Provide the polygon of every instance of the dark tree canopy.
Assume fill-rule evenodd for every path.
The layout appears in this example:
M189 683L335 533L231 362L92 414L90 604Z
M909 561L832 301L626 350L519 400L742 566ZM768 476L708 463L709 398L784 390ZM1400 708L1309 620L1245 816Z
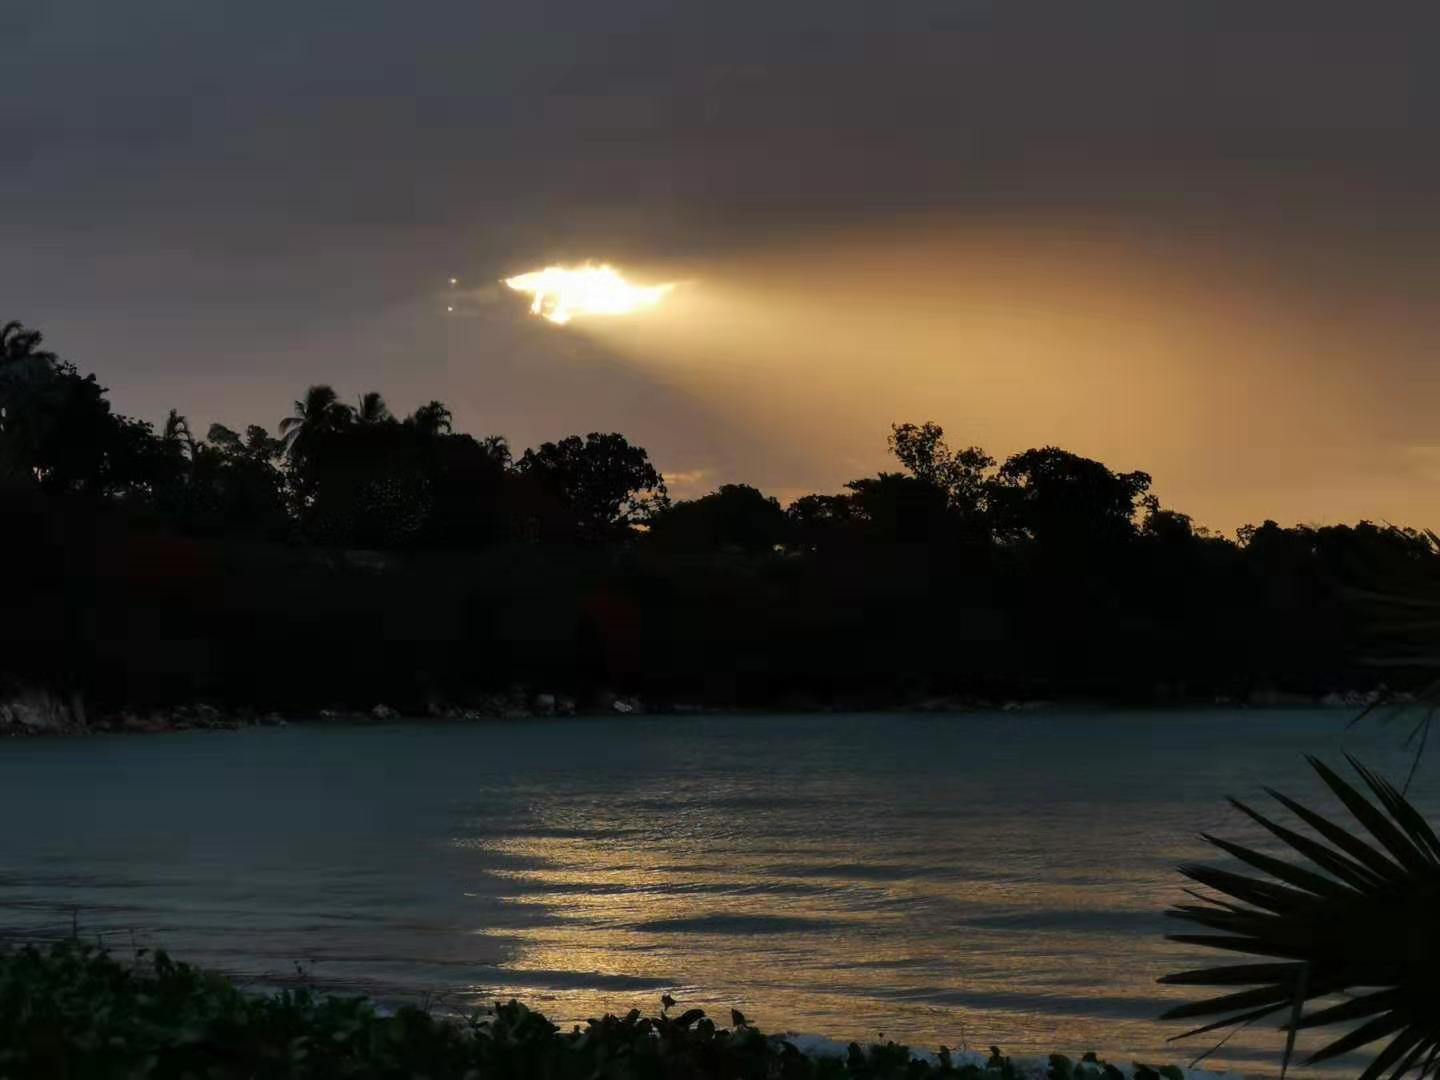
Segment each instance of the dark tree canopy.
M792 503L786 510L788 533L793 544L799 549L812 552L833 549L850 538L861 519L860 511L852 495L804 495Z
M114 415L94 375L80 375L74 365L41 348L42 335L12 321L0 328L0 474L14 482L38 484L44 492L118 496L160 482L175 466L161 447L155 446L150 425Z
M1140 501L1150 488L1151 477L1143 472L1114 473L1102 464L1053 446L1018 453L1006 460L988 489L988 498L997 536L1012 538L1027 537L1048 545L1100 542L1132 536Z
M6 584L12 619L0 621L0 678L20 672L116 698L268 695L320 707L337 688L374 700L412 700L523 681L738 703L801 698L886 704L928 693L1141 698L1354 689L1380 681L1366 657L1368 627L1353 598L1360 588L1400 594L1440 586L1440 543L1425 533L1372 525L1285 528L1269 520L1226 540L1160 503L1145 472L1125 472L1054 446L1025 450L997 465L980 447L950 448L937 422L895 424L888 445L900 467L796 499L787 506L743 483L673 504L649 454L617 433L573 435L513 455L502 436L461 433L443 402L426 401L400 420L375 390L345 403L331 386L312 385L274 432L261 425L200 429L173 409L158 426L115 414L97 380L45 350L39 334L11 322L0 331L0 541L27 573ZM1405 668L1385 678L1419 678Z
M656 514L650 524L650 536L657 545L673 550L696 551L731 549L751 553L771 552L787 539L787 518L777 500L748 485L730 483L698 499L676 502Z
M956 451L949 448L944 439L943 429L932 420L919 425L909 423L893 425L888 444L892 453L916 479L927 483L944 493L954 510L973 517L984 511L987 488L987 471L994 466L995 460L978 447L972 446Z
M866 523L868 536L886 543L914 544L950 539L952 518L947 492L934 482L919 477L890 472L882 472L875 477L851 481L847 484L858 517Z
M220 424L213 424L205 441L192 444L187 474L160 494L160 507L164 513L181 523L186 532L204 536L273 540L285 539L291 532L284 476L276 464L283 453L283 443L255 424L249 427L245 438Z
M526 451L516 465L517 473L533 482L542 494L560 505L578 535L592 540L623 535L633 526L647 523L670 502L664 482L643 448L633 446L619 433L591 433L583 437L573 436Z
M433 400L418 408L407 418L406 423L414 427L423 435L433 436L452 432L452 413L441 401Z

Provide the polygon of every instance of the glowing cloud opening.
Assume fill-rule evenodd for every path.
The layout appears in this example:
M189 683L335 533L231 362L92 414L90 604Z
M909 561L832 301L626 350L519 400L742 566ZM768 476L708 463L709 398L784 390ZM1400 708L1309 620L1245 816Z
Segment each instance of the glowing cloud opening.
M554 266L504 279L509 288L532 296L531 312L561 326L580 316L613 316L630 314L656 306L675 287L674 283L646 286L636 285L626 281L620 271L608 264L588 265L574 268Z

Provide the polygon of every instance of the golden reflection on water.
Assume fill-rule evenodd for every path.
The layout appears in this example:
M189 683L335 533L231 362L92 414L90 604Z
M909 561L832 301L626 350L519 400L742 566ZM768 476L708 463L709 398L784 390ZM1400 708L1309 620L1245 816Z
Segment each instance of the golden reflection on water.
M511 947L502 986L476 985L467 989L476 1004L519 992L563 1024L634 1007L655 1008L663 991L721 1016L734 1005L767 1028L863 1039L883 1036L925 1047L997 1044L1019 1055L1094 1050L1122 1059L1187 1062L1210 1044L1165 1045L1177 1029L1154 1020L1167 1002L1186 999L1187 988L1157 985L1158 974L1203 963L1194 950L1167 942L1161 911L1182 898L1169 866L1210 855L1195 833L1224 821L1224 807L1136 807L1103 792L1060 799L1043 790L1025 813L1025 795L985 797L962 814L945 810L950 794L932 779L920 778L897 810L894 792L872 791L857 805L818 779L799 780L780 797L729 776L723 782L669 777L666 788L641 782L621 798L547 799L530 804L527 829L491 836L481 823L451 844L486 864L499 903L518 912L497 928L480 919L472 932L502 936ZM1278 1042L1253 1029L1231 1040L1224 1061L1229 1066L1271 1069ZM556 979L556 973L575 973L575 986Z
M1019 1052L1096 1046L1097 1029L1115 1046L1153 1045L1155 1002L1182 992L1152 982L1178 953L1157 934L1130 934L1126 922L1148 923L1171 896L1156 896L1151 876L1120 871L1103 880L1084 866L1050 867L1047 880L996 874L981 866L915 873L915 860L888 864L874 857L874 848L837 852L837 838L797 838L781 850L761 844L720 847L703 842L704 827L592 837L553 834L573 821L551 821L541 812L536 835L457 839L454 844L496 859L501 901L535 911L528 925L473 929L476 934L501 933L518 947L505 973L563 1022L654 1003L663 991L704 993L703 1008L762 1007L793 1030L859 1037L879 1035L932 1043L938 1030L955 1046L973 1035ZM1010 853L1023 867L1026 850L1044 842L1046 822L1017 827L1014 821L967 829L966 846ZM643 989L557 988L546 983L554 971L654 981ZM1127 937L1124 959L1095 979L1097 936L1087 921ZM1039 935L1027 928L1026 912L1058 911L1079 933L1056 926ZM865 1031L859 1002L879 995L886 1004ZM1065 998L1081 987L1091 1006L1078 1015L1064 1015ZM472 987L477 1003L494 997L496 987ZM1096 1022L1111 1001L1121 1014Z

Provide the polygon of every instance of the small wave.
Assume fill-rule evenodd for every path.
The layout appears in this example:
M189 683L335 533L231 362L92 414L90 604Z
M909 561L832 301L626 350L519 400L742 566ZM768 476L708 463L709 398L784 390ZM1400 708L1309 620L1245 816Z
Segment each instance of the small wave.
M832 864L781 864L763 868L764 873L782 877L818 878L871 881L896 881L953 876L957 871L945 866L924 866L916 864L856 863L836 863Z
M1031 911L970 916L960 920L960 925L975 928L1006 930L1048 930L1107 934L1121 932L1143 935L1162 933L1167 924L1163 914L1145 911L1104 910L1098 911L1050 910Z
M753 935L824 932L836 929L840 924L833 921L794 916L740 915L720 915L653 920L630 925L630 929L638 932L655 933L690 933L736 935Z

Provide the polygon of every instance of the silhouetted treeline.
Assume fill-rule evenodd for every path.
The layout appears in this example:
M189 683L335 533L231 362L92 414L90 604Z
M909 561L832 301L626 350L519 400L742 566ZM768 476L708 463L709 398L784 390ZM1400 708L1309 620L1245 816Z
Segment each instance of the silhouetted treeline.
M211 426L203 440L173 410L161 429L114 413L96 380L44 350L39 335L12 323L0 330L0 512L5 573L0 674L81 691L102 706L206 700L292 708L456 700L515 684L581 694L603 687L660 701L730 704L884 704L940 696L1153 699L1364 689L1380 680L1366 660L1366 626L1351 598L1356 587L1395 591L1435 578L1440 561L1427 534L1367 524L1318 528L1247 527L1233 540L1210 534L1156 500L1145 472L1121 473L1053 446L1025 451L998 463L978 448L951 449L937 424L896 425L889 440L899 470L849 482L841 493L808 495L785 507L748 485L726 485L701 498L673 502L646 452L616 433L573 436L514 455L504 439L460 434L440 401L397 418L374 392L345 403L329 387L312 387L276 428ZM1410 677L1402 668L1382 673L1393 685Z

